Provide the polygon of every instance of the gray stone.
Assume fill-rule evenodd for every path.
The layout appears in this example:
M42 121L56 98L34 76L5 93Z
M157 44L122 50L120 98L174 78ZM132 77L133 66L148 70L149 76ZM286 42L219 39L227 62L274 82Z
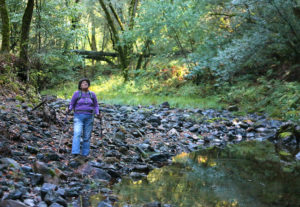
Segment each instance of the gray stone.
M3 207L29 207L25 205L25 204L18 201L10 200L4 200L0 202L0 206Z
M169 155L167 154L160 154L156 153L150 156L150 158L151 160L159 162L166 161L169 157Z
M299 152L295 155L296 159L296 160L300 160L300 152Z
M228 109L228 111L238 111L239 110L237 106L235 105L231 106L229 106Z
M48 207L65 207L57 203L53 203Z
M1 160L0 158L0 163L5 164L11 165L9 166L12 167L18 170L20 170L20 166L18 162L10 158L2 158Z
M41 202L36 206L39 207L48 207L48 205L43 201Z
M98 203L97 207L114 207L109 203L104 201L100 201L102 202Z
M24 204L29 205L27 206L34 207L35 205L35 203L33 199L25 199L24 202Z
M57 186L53 184L49 183L44 183L41 189L41 194L43 198L49 191L53 191L56 190Z

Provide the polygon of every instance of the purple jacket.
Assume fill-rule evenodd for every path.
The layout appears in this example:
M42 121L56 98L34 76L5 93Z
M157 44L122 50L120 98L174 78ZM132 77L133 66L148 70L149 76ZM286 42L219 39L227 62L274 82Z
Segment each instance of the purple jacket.
M75 113L90 114L94 113L97 115L99 115L99 108L97 98L94 92L90 92L94 100L95 104L95 106L92 99L91 98L89 93L82 92L82 94L81 98L77 101L76 106L74 106L75 103L78 97L79 97L80 91L76 91L73 95L70 103L69 108L70 111L74 109Z

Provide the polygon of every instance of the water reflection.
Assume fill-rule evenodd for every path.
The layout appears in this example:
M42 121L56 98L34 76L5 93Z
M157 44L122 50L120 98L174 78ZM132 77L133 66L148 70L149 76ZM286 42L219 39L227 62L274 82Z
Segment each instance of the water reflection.
M288 176L280 171L276 165L268 165L262 162L218 156L217 158L216 154L204 154L199 152L190 154L184 153L173 158L173 165L153 170L145 179L138 181L133 181L130 179L125 179L114 187L114 191L118 195L119 199L118 205L121 206L128 204L135 206L141 206L146 203L158 201L164 204L169 204L180 207L247 207L292 207L300 206L300 181L299 177Z

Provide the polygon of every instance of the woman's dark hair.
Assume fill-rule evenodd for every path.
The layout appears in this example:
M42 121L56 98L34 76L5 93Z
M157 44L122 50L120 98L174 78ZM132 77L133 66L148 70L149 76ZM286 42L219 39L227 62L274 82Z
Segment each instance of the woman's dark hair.
M90 80L86 78L84 78L80 80L78 84L78 90L81 90L81 85L83 81L85 81L89 84L87 85L90 86Z

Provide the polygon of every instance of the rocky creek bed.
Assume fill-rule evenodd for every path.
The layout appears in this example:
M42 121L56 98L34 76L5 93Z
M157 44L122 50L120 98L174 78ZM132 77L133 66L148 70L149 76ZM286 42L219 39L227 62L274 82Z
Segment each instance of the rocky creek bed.
M0 97L0 178L0 206L6 207L11 206L17 207L30 206L46 207L89 206L89 196L100 193L103 197L96 206L118 206L118 197L111 189L112 184L120 182L125 175L135 181L146 177L152 170L171 164L173 156L183 153L189 153L204 148L223 148L231 144L250 141L261 142L270 142L274 145L283 169L286 173L299 173L299 160L300 126L294 123L269 119L265 116L250 114L246 116L234 116L230 110L217 111L213 110L189 109L180 109L170 108L168 102L158 106L141 107L99 104L103 115L103 125L96 117L91 142L91 152L88 160L76 159L71 158L72 128L72 116L69 116L69 124L64 124L65 108L68 104L67 100L53 98L46 104L34 110L27 104L12 98ZM143 206L172 206L155 202ZM100 138L101 127L103 134Z

